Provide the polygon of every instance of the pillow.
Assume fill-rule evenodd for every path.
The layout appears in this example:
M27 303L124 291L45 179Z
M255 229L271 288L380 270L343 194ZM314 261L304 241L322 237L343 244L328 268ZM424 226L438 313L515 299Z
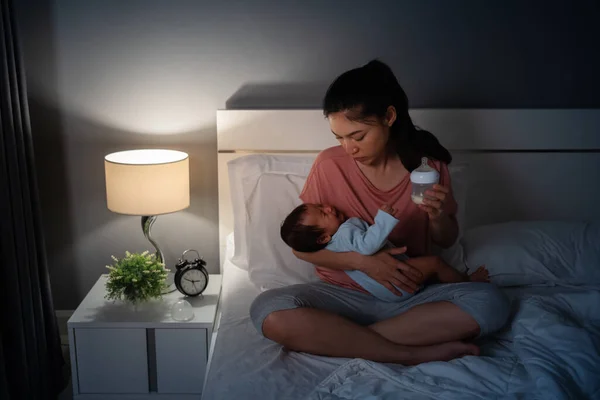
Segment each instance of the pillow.
M260 290L264 290L299 283L304 283L318 280L313 265L296 258L289 247L280 239L280 227L283 220L301 201L299 196L316 156L249 155L228 162L232 203L234 218L234 237L235 247L232 262L239 267L248 270L250 279Z
M486 265L492 282L500 286L549 285L569 284L574 285L600 285L600 223L544 221L524 221L487 225L471 229L465 233L462 242L469 270L473 271L480 265Z
M287 156L265 155L249 155L228 161L228 170L232 211L234 219L234 237L235 247L231 261L237 266L243 269L248 269L248 218L246 202L249 194L254 190L253 182L257 182L263 173L287 173L306 177L316 156ZM278 204L277 196L274 192L273 195L265 205L267 207Z
M314 266L295 257L290 247L284 243L280 236L280 229L282 221L296 206L301 204L299 197L306 180L306 175L298 175L290 173L276 173L268 172L259 176L257 181L252 177L244 182L245 193L247 193L246 206L246 212L248 216L248 271L250 279L261 291L300 283L304 283L318 280Z

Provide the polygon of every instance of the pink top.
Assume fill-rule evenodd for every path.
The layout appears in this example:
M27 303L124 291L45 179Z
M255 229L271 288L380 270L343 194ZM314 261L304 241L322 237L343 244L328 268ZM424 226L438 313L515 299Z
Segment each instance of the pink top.
M340 145L322 151L315 160L300 197L304 203L315 203L328 204L336 207L348 217L359 217L370 224L374 224L374 218L379 208L384 204L392 206L396 211L399 222L388 238L396 246L407 246L407 255L414 257L428 254L429 245L428 214L420 209L411 200L411 191L410 174L406 174L403 180L395 187L387 191L378 190L363 174L352 157L348 156ZM365 292L363 288L352 280L345 272L316 266L317 275L324 281L341 286ZM440 173L440 184L451 188L450 177L446 163L430 160L430 165ZM444 211L451 215L456 215L457 205L451 192L444 204Z

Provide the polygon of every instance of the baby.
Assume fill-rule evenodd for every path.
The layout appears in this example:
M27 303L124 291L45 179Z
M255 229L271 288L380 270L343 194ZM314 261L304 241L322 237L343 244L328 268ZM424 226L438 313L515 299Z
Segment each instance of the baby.
M358 218L348 218L335 208L329 205L313 204L302 204L293 210L285 219L281 227L281 236L284 242L296 251L303 252L314 252L324 249L336 252L346 252L353 251L366 255L371 255L377 252L384 246L394 246L386 239L399 221L393 215L396 210L386 205L382 206L376 215L374 224L370 226L364 221ZM488 282L488 272L482 265L470 276L463 275L447 264L439 256L428 256L409 258L405 255L394 256L420 271L423 277L421 281L416 283L423 285L426 281L435 280L442 283L453 283L470 281L475 282ZM397 287L403 296L398 296L363 272L354 270L345 272L358 284L378 299L386 301L404 301L413 295Z

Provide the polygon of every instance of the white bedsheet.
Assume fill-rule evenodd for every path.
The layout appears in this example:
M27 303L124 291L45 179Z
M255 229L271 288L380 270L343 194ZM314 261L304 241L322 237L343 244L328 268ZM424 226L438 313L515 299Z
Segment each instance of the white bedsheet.
M597 289L576 287L519 287L505 290L513 302L514 316L511 325L497 334L481 342L482 357L467 357L447 363L428 363L413 367L311 355L286 351L279 345L258 335L248 316L250 304L259 292L248 279L247 273L227 261L224 271L220 322L203 394L204 400L251 399L388 399L433 399L542 398L547 399L600 398L600 311L593 307L600 302L600 294Z
M289 399L300 399L306 396L329 374L350 359L323 357L286 351L279 345L259 335L249 318L249 306L260 291L249 281L247 271L240 269L227 260L224 264L221 300L220 319L211 356L202 400L248 399L274 400Z

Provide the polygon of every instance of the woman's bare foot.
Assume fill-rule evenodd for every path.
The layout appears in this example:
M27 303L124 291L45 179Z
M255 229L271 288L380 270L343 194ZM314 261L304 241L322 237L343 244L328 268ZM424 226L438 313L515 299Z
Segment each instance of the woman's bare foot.
M489 274L485 266L480 266L474 273L469 276L469 280L472 282L483 282L488 283L489 281Z
M480 352L479 348L475 344L458 341L454 341L441 344L418 347L413 347L416 352L414 362L413 360L402 363L406 365L414 365L426 362L435 361L449 361L453 359L471 355L474 356L479 356Z

